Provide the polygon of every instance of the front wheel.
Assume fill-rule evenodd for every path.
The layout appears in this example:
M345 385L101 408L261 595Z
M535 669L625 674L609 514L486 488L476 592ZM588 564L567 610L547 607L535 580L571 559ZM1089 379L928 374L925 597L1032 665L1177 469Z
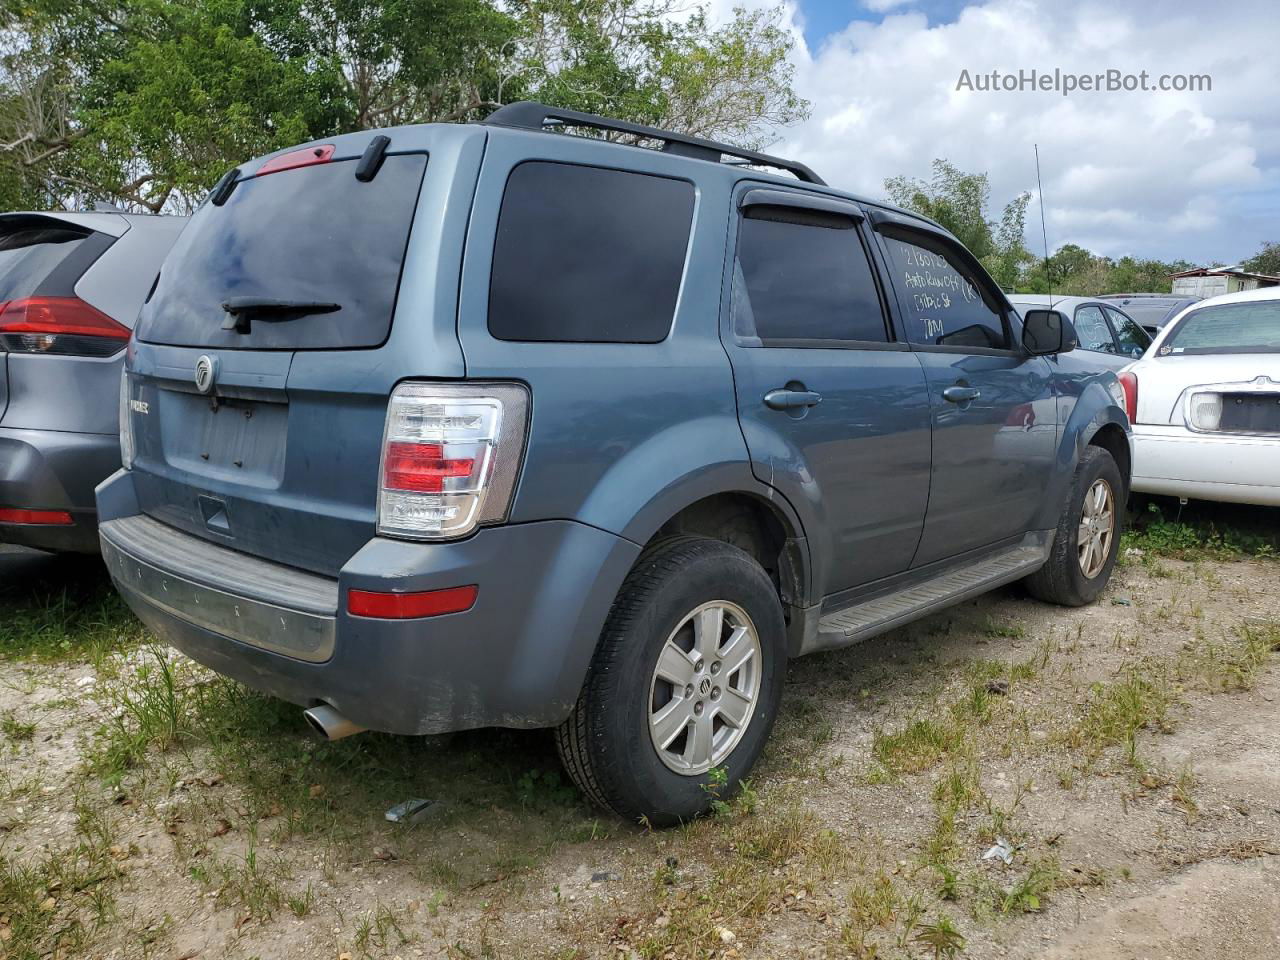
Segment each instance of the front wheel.
M1066 606L1081 606L1093 602L1107 585L1116 560L1123 523L1123 508L1126 490L1123 478L1111 454L1102 447L1087 446L1077 466L1067 506L1059 522L1049 560L1041 569L1025 579L1029 592L1038 599Z
M579 787L595 802L627 818L665 827L695 817L736 788L758 759L777 714L785 666L785 631L778 593L764 570L745 552L717 540L686 538L662 543L646 551L627 578L612 609L582 693L569 719L557 731L557 744L564 765Z

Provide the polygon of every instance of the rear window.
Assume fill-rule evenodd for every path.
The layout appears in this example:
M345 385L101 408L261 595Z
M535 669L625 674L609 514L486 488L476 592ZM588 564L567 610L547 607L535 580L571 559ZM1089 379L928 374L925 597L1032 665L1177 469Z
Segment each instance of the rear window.
M517 165L508 178L499 218L492 269L488 321L489 333L499 340L526 341L655 343L664 340L672 326L690 234L695 190L689 182L641 174L562 163L531 161Z
M1280 353L1280 301L1259 301L1202 307L1183 316L1159 348L1159 355L1257 353Z
M242 180L222 207L207 203L194 215L165 262L153 296L143 308L137 327L139 339L147 342L196 347L267 349L331 349L375 347L387 339L414 211L427 160L423 154L388 156L375 177L366 183L355 179L355 160L334 161ZM247 310L240 314L243 332L222 329L229 316L222 305L234 300L240 303L262 301L329 305L324 312Z
M92 235L92 231L49 224L11 227L0 226L0 303L34 295L53 273L79 250ZM68 277L67 289L54 291L59 294L68 293L81 272L78 268L73 276Z
M1166 302L1158 301L1147 303L1135 301L1125 304L1124 311L1132 318L1144 326L1159 326L1166 320L1177 306L1177 302L1173 301Z

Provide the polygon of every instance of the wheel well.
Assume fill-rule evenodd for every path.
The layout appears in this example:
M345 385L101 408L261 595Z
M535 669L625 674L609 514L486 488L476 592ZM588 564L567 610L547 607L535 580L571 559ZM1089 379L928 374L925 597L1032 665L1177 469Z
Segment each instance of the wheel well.
M689 505L667 521L650 539L650 544L674 536L700 536L723 541L741 549L759 562L777 587L784 606L802 603L804 595L805 559L787 520L767 501L747 493L723 493L708 497Z
M1129 443L1124 431L1117 424L1107 424L1100 428L1090 439L1089 444L1098 446L1108 451L1115 461L1127 486L1131 480L1131 459Z

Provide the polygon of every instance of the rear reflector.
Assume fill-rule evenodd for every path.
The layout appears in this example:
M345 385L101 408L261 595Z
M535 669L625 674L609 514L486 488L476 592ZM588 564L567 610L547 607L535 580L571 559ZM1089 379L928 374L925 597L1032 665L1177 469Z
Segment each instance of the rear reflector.
M4 523L28 525L72 525L74 521L70 514L64 511L45 511L20 509L0 508L0 523Z
M11 301L0 306L0 345L11 352L102 357L114 354L126 345L130 336L130 330L84 301L74 297L30 297Z
M269 159L257 170L256 175L261 176L268 174L301 167L329 162L335 150L333 143L319 146L306 148L289 152Z
M383 619L411 619L431 617L468 611L474 605L478 592L478 586L472 585L422 592L402 593L374 592L354 589L348 590L348 612L354 616Z

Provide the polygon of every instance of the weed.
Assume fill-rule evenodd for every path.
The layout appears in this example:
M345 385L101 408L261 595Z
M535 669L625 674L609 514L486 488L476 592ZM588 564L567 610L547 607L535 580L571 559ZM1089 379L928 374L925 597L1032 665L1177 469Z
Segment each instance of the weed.
M934 923L922 925L913 941L932 951L934 960L950 960L958 955L964 948L965 940L948 915L942 913Z
M1052 891L1063 885L1063 880L1060 867L1055 858L1045 858L1032 863L1026 876L1005 891L1000 907L1001 913L1020 912L1039 912L1042 908L1043 902Z
M963 740L963 727L953 723L941 723L930 718L921 718L913 721L899 732L890 734L880 731L875 734L871 751L884 767L894 773L914 773L931 767L946 754L955 750Z
M384 905L378 904L373 911L363 914L357 922L354 943L355 950L363 957L385 954L394 937L394 945L405 945L411 941L401 926L401 922L394 911Z
M7 710L0 714L0 730L8 740L14 743L31 740L35 735L36 724L18 720L14 711Z
M1133 766L1139 765L1136 741L1137 733L1144 728L1168 729L1168 713L1174 701L1174 692L1152 664L1145 664L1145 671L1138 666L1130 666L1122 678L1109 684L1096 683L1091 686L1092 700L1084 716L1068 737L1071 745L1084 747L1095 754L1107 746L1121 744L1125 747L1127 760Z

